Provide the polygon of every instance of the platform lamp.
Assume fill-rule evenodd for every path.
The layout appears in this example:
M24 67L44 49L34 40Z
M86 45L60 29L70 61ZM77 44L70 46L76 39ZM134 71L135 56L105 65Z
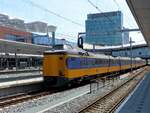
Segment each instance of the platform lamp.
M16 68L16 72L18 69L18 60L17 53L18 53L22 50L20 48L16 48L15 55L15 60L16 64L15 62Z
M52 25L49 25L47 28L47 33L49 37L49 32L53 33L52 34L52 47L56 46L55 45L55 34L57 27Z
M132 43L135 43L135 41L132 41L132 37L130 37L130 52L131 64L131 72L133 71L132 67L133 69L132 63L133 65L133 52L132 47Z

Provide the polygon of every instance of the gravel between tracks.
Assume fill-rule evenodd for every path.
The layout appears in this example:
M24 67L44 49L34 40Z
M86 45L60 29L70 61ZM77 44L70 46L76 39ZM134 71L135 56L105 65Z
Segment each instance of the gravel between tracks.
M97 90L92 91L92 93L86 94L82 96L72 100L68 102L57 107L51 109L45 112L46 113L76 113L82 109L83 107L87 106L92 102L101 97L107 93L111 91L119 85L120 85L127 81L128 79L126 78L124 79L119 79L112 81L114 82L110 81L110 84L112 85L106 85L106 86ZM49 95L36 99L27 101L27 102L20 103L15 105L4 108L0 110L0 113L17 113L30 111L30 113L34 113L34 109L37 107L39 107L43 106L47 104L53 103L53 102L69 95L71 95L78 91L83 90L84 87L86 89L90 87L90 85L86 85L86 86L70 90L69 90L62 92ZM97 88L96 84L92 84L94 90L95 89ZM102 83L101 86L102 87Z
M104 88L97 90L99 91L95 91L89 94L84 95L81 97L75 99L71 101L60 106L47 111L44 113L77 113L83 108L91 104L91 102L93 102L98 99L104 96L105 94L110 92L119 85L124 83L127 80L117 80L113 81L116 82L112 85L103 87Z

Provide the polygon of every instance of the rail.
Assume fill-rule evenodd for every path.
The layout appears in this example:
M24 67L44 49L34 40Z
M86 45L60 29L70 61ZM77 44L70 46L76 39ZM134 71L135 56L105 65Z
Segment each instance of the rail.
M42 96L50 94L52 92L36 92L34 93L30 93L17 95L6 98L4 98L0 99L0 108L2 108L12 105L24 102L24 101L28 101L29 100L38 98Z
M139 71L141 72L136 73L136 75L126 82L120 86L116 88L109 93L104 96L101 98L97 100L93 103L92 103L88 106L82 109L79 113L91 113L98 112L113 113L116 109L122 102L133 90L140 81L144 76L145 72L144 70ZM136 76L137 75L139 76Z

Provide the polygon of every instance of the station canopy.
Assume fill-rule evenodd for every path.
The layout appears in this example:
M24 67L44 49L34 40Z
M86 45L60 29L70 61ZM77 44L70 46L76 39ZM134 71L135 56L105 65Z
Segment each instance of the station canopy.
M136 20L136 22L137 22L140 29L149 47L150 47L150 0L126 0L131 11Z
M11 41L7 40L0 39L0 53L16 53L25 54L29 54L42 55L44 51L50 50L52 47L48 46L39 45L26 43L20 42Z

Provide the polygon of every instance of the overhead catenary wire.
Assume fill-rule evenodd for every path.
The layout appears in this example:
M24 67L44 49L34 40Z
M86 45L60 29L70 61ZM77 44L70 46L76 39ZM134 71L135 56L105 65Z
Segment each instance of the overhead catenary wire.
M121 8L116 0L113 0L116 5L118 8L118 10L121 10Z
M55 34L61 35L66 37L70 37L75 38L77 37L73 36L61 33L57 33Z
M63 37L61 38L65 37L65 39L72 40L72 41L76 41L76 39L77 37L69 35L68 35L61 33L56 33L56 35L61 36Z
M23 1L24 2L30 5L32 5L33 7L35 7L43 11L53 15L66 21L67 21L73 24L80 26L80 27L83 27L83 25L63 16L62 15L58 14L53 11L52 11L40 5L35 3L33 1L30 0L25 0ZM57 35L62 36L70 40L75 41L74 39L72 39L72 38L77 38L75 36L71 36L66 34L63 34L63 33L56 33ZM72 38L71 38L72 37Z
M75 21L63 16L59 14L44 7L38 4L37 4L30 0L23 0L23 2L27 3L35 7L40 9L53 15L64 20L76 25L81 26L79 27L84 27L84 25L80 24L81 23L75 22Z
M90 1L92 0L88 0L89 3L95 8L102 14L103 14L104 18L105 16L107 20L108 18L108 22L109 21L113 24L117 24L108 16L97 6L92 2ZM121 10L121 8L116 0L113 0L119 9ZM119 27L118 25L118 29L122 29ZM127 20L127 22L128 22L128 21ZM129 25L130 25L130 24L129 23Z
M92 2L89 0L87 1L95 8L102 14L103 14L104 17L108 19L108 21L109 21L113 24L117 24L115 22L111 20L111 18L106 15L101 9Z
M118 10L123 11L122 9L116 0L112 0L116 5L118 8ZM128 23L129 27L131 27L132 28L129 22L130 21L125 21ZM128 20L130 20L129 17ZM128 16L127 15L127 17L128 17Z

